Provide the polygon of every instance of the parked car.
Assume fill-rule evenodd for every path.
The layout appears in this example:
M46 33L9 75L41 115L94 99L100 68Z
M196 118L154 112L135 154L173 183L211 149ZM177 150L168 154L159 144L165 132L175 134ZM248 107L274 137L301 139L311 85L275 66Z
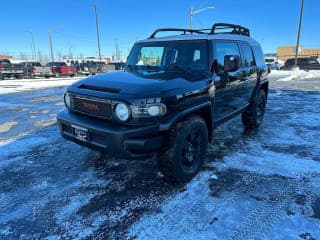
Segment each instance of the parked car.
M4 79L6 76L7 78L12 76L12 66L9 60L5 59L0 59L0 79Z
M68 65L64 62L49 62L46 66L51 68L52 73L57 77L64 76L68 76L73 77L75 76L77 72L77 68L74 66L66 66Z
M158 166L166 179L176 182L188 182L199 172L205 158L208 142L214 138L214 129L241 113L244 127L253 130L261 125L265 113L268 94L268 68L265 63L261 46L251 38L249 29L238 25L222 23L213 25L211 31L183 29L158 29L149 38L135 43L129 55L125 70L95 76L76 82L68 88L64 96L66 109L58 113L57 118L61 135L67 139L118 158L146 158L151 155L157 155ZM157 33L166 31L183 33L179 35L157 38Z
M307 57L303 58L298 58L297 65L297 66L300 70L304 70L308 71L309 70L320 70L320 64L317 58L316 57L312 57L308 58ZM290 58L285 62L284 66L281 67L281 70L292 70L295 66L295 58Z
M19 79L22 78L23 74L23 69L21 65L19 64L11 64L11 62L9 60L5 59L0 59L0 79L9 78L14 77Z
M112 71L116 70L115 69L115 65L105 64L107 63L101 62L93 62L89 64L88 65L88 69L90 73L90 74L94 75L100 73L104 73Z
M265 61L268 67L272 70L280 70L280 66L276 59L274 58L265 58Z
M123 62L111 62L107 65L114 65L116 71L117 70L123 70L125 67L125 63Z
M40 62L22 62L21 64L24 70L24 76L27 77L31 78L38 77L43 77L48 78L52 76L53 76L53 74L51 70L51 67L43 66L42 66Z

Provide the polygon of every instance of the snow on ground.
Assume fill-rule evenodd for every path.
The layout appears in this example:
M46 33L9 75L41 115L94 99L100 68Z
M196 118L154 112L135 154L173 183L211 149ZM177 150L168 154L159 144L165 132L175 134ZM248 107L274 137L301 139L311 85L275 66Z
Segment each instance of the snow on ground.
M302 79L319 78L320 78L320 70L312 70L308 71L300 70L289 71L277 70L272 70L269 76L271 78L277 79L277 81L289 81Z
M0 95L0 210L0 239L178 239L316 239L320 239L320 149L319 145L320 119L320 78L299 79L299 81L277 81L273 75L266 114L263 124L259 130L250 132L244 131L239 117L216 130L214 142L209 147L207 160L202 172L188 184L175 186L165 182L159 173L154 158L143 161L133 161L117 159L104 159L96 153L61 138L54 120L57 112L63 107L62 96L64 88L52 88Z
M320 149L319 145L320 115L318 107L320 103L320 92L289 91L285 90L274 90L270 93L267 113L263 126L258 132L248 133L239 132L239 125L236 119L217 131L215 140L208 157L207 170L201 173L197 178L187 185L185 191L167 199L156 213L145 214L138 222L131 227L129 236L134 236L138 239L303 239L320 239Z
M0 94L5 94L29 91L47 88L57 87L68 86L72 84L74 82L79 80L80 79L85 78L83 77L76 77L72 78L68 77L69 78L46 78L24 79L19 79L11 80L13 79L4 80L0 80Z

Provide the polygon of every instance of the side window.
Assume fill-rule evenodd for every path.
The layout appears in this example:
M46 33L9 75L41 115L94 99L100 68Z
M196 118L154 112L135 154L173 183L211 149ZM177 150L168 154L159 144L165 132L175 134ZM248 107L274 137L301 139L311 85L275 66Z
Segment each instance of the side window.
M218 42L218 41L214 43L214 46L215 58L214 65L215 71L218 75L223 73L224 71L224 57L227 55L235 55L240 56L239 47L238 49L238 44L234 42Z
M319 64L317 60L317 59L310 58L309 60L309 64Z
M246 43L239 43L242 55L242 67L250 67L255 65L254 59L251 47Z
M200 60L200 50L195 50L194 53L193 61L195 62Z
M288 59L285 64L286 65L293 65L294 63L294 59Z

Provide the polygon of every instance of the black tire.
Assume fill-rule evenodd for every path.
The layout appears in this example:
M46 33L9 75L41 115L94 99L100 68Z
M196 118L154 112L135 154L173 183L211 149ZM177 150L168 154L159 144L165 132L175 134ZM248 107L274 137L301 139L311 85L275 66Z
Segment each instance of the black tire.
M208 131L205 123L203 119L197 116L193 116L177 124L175 128L170 131L167 137L165 149L162 149L162 152L158 154L158 158L157 160L159 168L167 180L177 183L184 183L188 182L199 172L204 160L206 154L208 141Z
M265 91L261 89L260 89L253 102L249 105L248 110L242 113L242 122L246 129L254 129L258 128L261 124L263 120L266 107L267 100Z

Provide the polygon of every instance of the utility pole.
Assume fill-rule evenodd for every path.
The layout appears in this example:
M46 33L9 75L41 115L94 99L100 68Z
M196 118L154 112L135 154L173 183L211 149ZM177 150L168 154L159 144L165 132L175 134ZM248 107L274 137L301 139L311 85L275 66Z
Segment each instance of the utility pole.
M72 50L72 46L70 40L68 41L69 45L69 58L73 58Z
M304 4L304 0L301 0L301 4L300 15L298 29L297 38L297 42L295 56L295 67L297 67L298 59L298 55L300 40L300 35L302 22L303 12Z
M194 10L193 7L190 7L189 12L189 27L191 31L192 28L192 19L193 15L194 15L209 9L213 9L216 7L211 6L210 7L206 7L198 10Z
M32 60L35 61L34 52L32 42L30 45L32 52Z
M120 60L120 53L118 43L118 38L115 38L115 60L118 61Z
M100 41L100 37L98 25L98 19L96 5L94 4L93 6L95 15L96 25L96 30L97 38L98 48L99 60L101 63L101 56Z
M35 46L34 35L32 31L26 31L26 32L31 34L32 42L32 46L31 47L32 49L33 61L36 61L36 50Z
M53 50L52 39L51 34L52 30L50 28L48 31L49 42L50 44L51 58L52 62L54 62L54 55Z
M190 31L192 28L192 21L193 11L193 7L190 7L189 14L189 25Z

